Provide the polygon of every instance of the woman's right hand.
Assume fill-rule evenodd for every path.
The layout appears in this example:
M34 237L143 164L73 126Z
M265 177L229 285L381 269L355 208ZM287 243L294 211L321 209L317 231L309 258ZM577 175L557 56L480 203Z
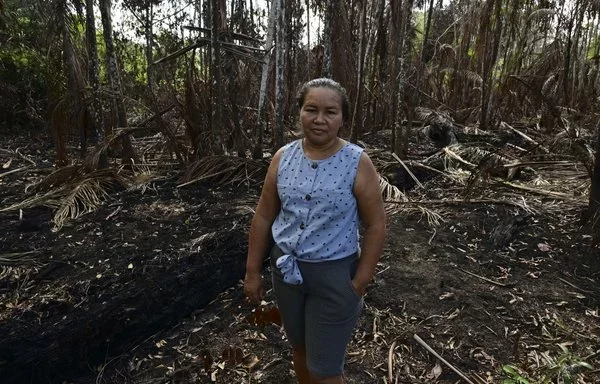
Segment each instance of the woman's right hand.
M261 302L264 295L264 287L263 278L261 273L246 273L244 281L244 292L247 297L252 304L259 305Z

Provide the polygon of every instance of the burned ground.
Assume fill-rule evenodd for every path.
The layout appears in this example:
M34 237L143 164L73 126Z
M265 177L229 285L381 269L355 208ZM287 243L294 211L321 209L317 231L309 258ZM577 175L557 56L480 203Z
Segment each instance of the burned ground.
M294 383L289 349L272 308L273 295L269 290L259 313L243 299L241 287L249 221L261 186L251 182L219 187L207 182L178 187L176 174L167 172L140 187L115 192L97 209L67 223L58 231L52 231L50 208L26 208L20 221L18 210L0 211L0 340L0 375L8 382L139 383ZM518 382L520 374L531 382L559 382L570 377L581 383L600 382L600 287L600 255L578 219L586 206L578 173L537 168L545 181L538 191L521 191L506 183L486 181L464 197L464 185L449 177L435 176L407 192L404 201L388 202L388 238L374 281L367 290L364 311L348 351L346 369L347 383L454 383L462 379L450 366L475 383ZM26 186L48 174L49 149L46 143L29 143L18 151L12 139L4 138L0 158L0 210L24 199ZM379 135L368 142L378 165L393 161L377 151ZM446 360L443 364L423 343Z

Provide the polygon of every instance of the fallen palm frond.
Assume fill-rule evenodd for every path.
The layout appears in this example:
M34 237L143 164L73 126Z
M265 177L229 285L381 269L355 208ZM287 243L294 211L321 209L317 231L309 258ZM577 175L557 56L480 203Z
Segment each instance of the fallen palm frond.
M482 149L478 147L470 147L459 144L454 145L443 148L442 152L447 162L451 166L453 166L452 161L456 161L456 162L470 170L475 169L480 160L490 153L490 152Z
M139 190L143 194L149 189L155 190L155 188L151 186L154 182L167 179L168 177L159 174L155 171L151 170L149 164L133 164L131 168L132 174L129 186L127 189L129 191Z
M427 218L427 221L430 226L436 226L440 225L441 222L444 221L442 216L438 213L432 210L427 208L422 205L418 205L417 209L421 212L421 214Z
M413 209L417 209L429 215L431 211L424 208L426 206L442 206L446 205L450 206L471 205L505 205L519 208L526 212L533 213L537 213L537 211L529 206L523 198L521 202L516 200L502 199L447 199L445 200L430 200L408 201L401 203L404 205L406 210ZM441 215L437 214L433 214L441 221ZM408 205L416 205L416 208L407 208ZM394 204L399 202L386 201L386 203Z
M19 203L0 209L0 213L38 206L45 206L56 210L53 220L55 226L52 230L56 231L60 229L68 218L76 218L97 208L107 199L111 191L122 189L129 184L127 180L112 169L102 169L84 174L80 167L73 166L58 170L42 181L45 188L49 189L46 193L30 197ZM57 180L65 180L61 185L57 185Z
M54 230L59 230L64 224L68 218L74 219L86 213L92 212L104 202L109 196L109 192L115 190L122 189L128 184L125 179L110 169L105 169L92 172L75 184L69 194L65 196L54 216L53 221L55 225Z
M0 174L0 179L4 177L5 176L27 170L31 168L31 166L26 166L22 167L15 169Z
M436 226L443 220L441 215L421 205L407 207L402 203L411 203L403 192L393 185L388 182L386 178L380 175L379 178L379 184L382 197L385 203L385 210L387 215L394 215L398 213L410 213L419 212L427 218L429 225Z
M388 182L386 178L380 175L379 176L379 187L384 201L391 202L407 202L408 200L406 196L400 189Z
M91 153L86 156L83 162L83 169L87 170L91 170L98 169L99 162L102 154L112 145L118 140L127 135L131 133L133 129L129 128L122 128L117 130L116 130L109 136L105 138L102 142L97 145Z
M266 175L268 165L265 161L229 156L216 155L205 157L187 166L186 170L180 180L178 187L183 187L198 182L209 182L213 184L222 186L227 185L238 185L245 183L258 185L263 181Z
M515 189L521 190L544 196L572 201L572 202L576 202L587 203L586 198L577 198L571 194L564 193L555 191L546 190L538 188L530 187L525 185L512 183L507 181L497 180L500 183Z
M69 165L57 169L51 173L41 181L33 185L28 186L25 188L25 192L38 193L36 192L50 191L73 181L82 176L83 171L80 165Z
M19 264L19 265L30 262L36 264L38 263L33 255L37 254L39 251L28 251L24 252L16 252L12 253L0 254L0 265L10 265Z
M434 123L446 123L451 125L452 121L451 117L444 113L439 111L428 108L422 107L417 107L415 110L416 117L422 121L423 125L428 125Z

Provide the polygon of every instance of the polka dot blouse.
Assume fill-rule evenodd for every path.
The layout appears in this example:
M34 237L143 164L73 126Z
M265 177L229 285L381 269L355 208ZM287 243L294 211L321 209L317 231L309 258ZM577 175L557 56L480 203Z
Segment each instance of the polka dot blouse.
M277 173L277 188L281 203L281 210L272 227L274 240L284 253L277 261L277 266L281 269L285 281L292 284L302 284L302 278L296 262L317 262L340 259L354 254L358 249L358 220L357 203L352 191L360 157L364 149L348 142L335 154L325 160L311 160L305 155L301 140L297 140L284 147Z

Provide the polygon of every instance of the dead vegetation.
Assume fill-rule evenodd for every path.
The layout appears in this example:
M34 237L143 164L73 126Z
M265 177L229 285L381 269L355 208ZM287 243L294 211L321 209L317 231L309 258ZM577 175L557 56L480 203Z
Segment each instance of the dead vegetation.
M82 166L70 166L49 174L41 161L44 153L35 158L13 150L0 151L3 166L0 215L2 222L0 256L1 334L4 342L0 366L16 383L24 377L48 377L50 381L115 383L194 382L239 383L293 383L289 352L269 295L258 313L246 304L239 286L245 252L245 233L268 162L227 156L204 157L179 172L170 149L159 144L160 137L146 136L133 141L145 147L143 164L89 172ZM472 132L452 124L458 141L441 147L421 136L413 145L414 156L404 161L388 153L389 130L365 136L365 145L381 174L381 185L389 216L389 237L375 279L367 293L365 310L348 352L347 373L349 383L453 383L459 381L475 383L592 383L600 380L599 258L588 233L579 226L579 215L585 210L590 182L586 167L568 137L562 142L545 142L535 129L507 129L515 135L500 140L501 132ZM25 220L39 220L38 225L24 226Z

